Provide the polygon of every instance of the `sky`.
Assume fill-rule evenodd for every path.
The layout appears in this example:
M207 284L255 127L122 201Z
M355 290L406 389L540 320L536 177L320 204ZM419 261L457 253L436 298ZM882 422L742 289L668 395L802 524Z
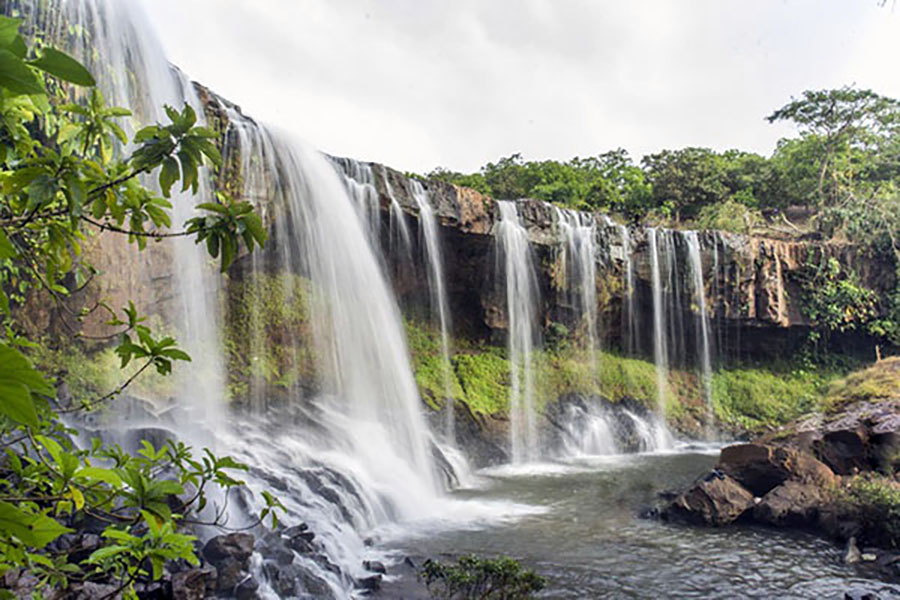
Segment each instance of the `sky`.
M793 134L790 124L771 125L763 118L805 90L855 85L900 99L900 3L874 0L140 0L170 59L194 79L241 106L246 114L303 138L328 153L384 163L400 170L426 172L438 166L466 172L518 151L527 159L587 157L623 146L636 158L667 148L703 146L720 150L738 148L770 155L778 138Z

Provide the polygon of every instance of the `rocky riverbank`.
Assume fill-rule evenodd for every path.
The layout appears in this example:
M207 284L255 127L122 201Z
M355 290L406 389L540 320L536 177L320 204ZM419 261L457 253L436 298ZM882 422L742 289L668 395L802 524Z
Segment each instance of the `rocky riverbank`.
M848 562L870 562L883 578L900 581L900 484L897 477L900 446L900 359L889 359L853 375L834 387L827 398L824 411L798 420L753 442L728 446L722 450L717 465L686 490L668 495L659 513L663 519L693 524L720 527L738 523L752 523L779 528L795 528L811 531L845 545L844 560Z

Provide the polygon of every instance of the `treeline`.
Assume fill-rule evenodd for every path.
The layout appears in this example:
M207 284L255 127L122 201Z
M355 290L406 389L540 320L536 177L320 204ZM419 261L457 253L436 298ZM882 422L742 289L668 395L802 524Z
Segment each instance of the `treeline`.
M576 157L566 162L526 160L518 153L484 165L478 172L466 174L438 168L425 175L429 178L471 187L493 197L505 199L535 198L574 208L618 214L626 220L676 224L690 222L692 226L746 231L775 220L781 225L794 227L782 214L787 207L804 207L813 217L802 231L827 237L860 235L882 247L895 241L897 189L900 178L900 102L871 92L847 87L833 90L807 91L766 117L770 122L789 121L797 126L797 136L781 139L770 157L734 149L720 152L705 148L690 147L647 155L637 163L623 148L586 158Z

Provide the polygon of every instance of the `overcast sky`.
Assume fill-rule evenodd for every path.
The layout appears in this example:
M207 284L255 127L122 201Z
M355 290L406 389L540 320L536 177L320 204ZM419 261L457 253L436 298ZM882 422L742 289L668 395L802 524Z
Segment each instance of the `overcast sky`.
M516 151L532 159L587 156L622 146L636 157L662 149L694 145L725 149L735 147L770 154L778 137L791 133L790 127L769 125L763 118L802 90L855 84L900 99L900 5L881 9L875 0L141 0L171 60L197 80L242 106L245 113L295 133L329 153L382 162L399 169L423 172L439 165L466 172Z

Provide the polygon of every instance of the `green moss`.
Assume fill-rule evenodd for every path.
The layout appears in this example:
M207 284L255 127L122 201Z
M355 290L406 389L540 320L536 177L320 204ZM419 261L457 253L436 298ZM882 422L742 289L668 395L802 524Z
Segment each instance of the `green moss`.
M713 402L717 418L724 423L755 431L774 428L819 407L825 387L834 375L800 370L782 371L753 367L722 370L714 373L712 381Z
M223 338L227 358L229 394L232 398L246 396L252 382L278 387L288 387L315 379L316 359L309 323L311 292L311 286L308 280L290 273L273 274L256 272L243 279L229 282L226 301L227 323Z
M827 412L835 412L850 403L860 401L875 401L896 398L900 393L900 357L893 357L878 362L867 368L853 373L840 380L833 382L828 388L825 400L825 408Z
M69 345L55 349L42 345L30 351L31 358L39 370L56 376L65 382L75 402L90 402L99 398L119 387L139 369L143 363L139 361L133 361L123 369L119 358L111 347L94 352L88 352L75 345ZM166 377L160 375L152 368L147 370L128 387L128 394L158 401L167 399L174 394L180 363L174 363L173 376Z
M486 347L480 352L456 355L454 359L455 370L464 394L463 398L473 413L485 415L508 412L511 377L508 360L498 348Z
M618 355L609 353L602 353L599 359L598 386L600 395L614 402L629 398L639 401L649 408L655 406L657 401L657 385L655 365L650 362L639 359L622 357Z
M840 511L859 523L862 529L860 534L861 542L883 547L894 548L900 547L900 484L890 478L870 473L852 477L852 479L834 495Z

